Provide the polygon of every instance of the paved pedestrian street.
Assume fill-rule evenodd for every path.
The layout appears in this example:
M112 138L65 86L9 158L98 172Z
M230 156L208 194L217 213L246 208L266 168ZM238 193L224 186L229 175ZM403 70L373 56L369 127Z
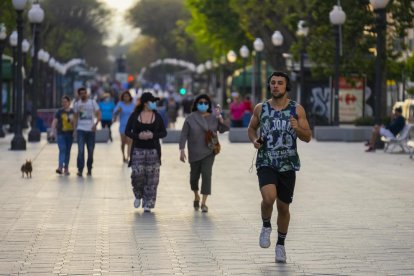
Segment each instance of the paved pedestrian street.
M72 148L71 175L67 177L56 175L58 149L56 144L47 144L43 136L41 143L27 143L27 151L9 151L12 134L0 140L0 275L414 275L414 161L409 159L407 154L365 153L362 143L336 143L312 141L308 144L299 142L302 170L298 173L294 199L291 209L291 222L286 242L287 264L275 264L274 249L277 234L275 214L272 219L272 246L267 249L260 248L258 243L261 226L260 205L261 200L255 172L249 173L255 151L250 143L229 143L225 134L221 136L222 152L217 156L213 173L212 196L208 199L209 213L202 213L193 209L193 196L189 184L189 165L179 162L178 144L163 144L162 149L162 167L156 207L151 214L133 207L133 196L130 183L130 170L122 161L118 134L114 126L115 142L96 144L93 177L76 177L76 145ZM33 159L34 170L32 179L21 178L20 167L26 158Z

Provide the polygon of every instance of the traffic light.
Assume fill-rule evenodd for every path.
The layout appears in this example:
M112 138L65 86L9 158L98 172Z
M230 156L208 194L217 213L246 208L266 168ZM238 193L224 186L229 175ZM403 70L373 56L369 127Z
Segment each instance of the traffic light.
M186 90L185 88L181 88L180 90L180 94L183 95L185 95L187 91Z

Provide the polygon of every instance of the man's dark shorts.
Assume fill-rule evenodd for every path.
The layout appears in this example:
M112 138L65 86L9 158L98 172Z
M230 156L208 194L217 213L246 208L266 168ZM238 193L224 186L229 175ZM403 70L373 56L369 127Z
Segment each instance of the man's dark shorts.
M270 184L275 184L277 191L277 197L283 202L288 204L292 202L295 185L296 175L295 171L278 172L278 171L270 167L262 167L258 169L257 174L258 175L260 190L264 186Z

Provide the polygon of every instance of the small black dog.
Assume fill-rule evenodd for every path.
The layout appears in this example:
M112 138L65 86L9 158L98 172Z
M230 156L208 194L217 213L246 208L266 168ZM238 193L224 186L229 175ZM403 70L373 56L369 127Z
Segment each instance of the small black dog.
M29 175L31 179L31 174L33 169L31 160L26 160L26 161L21 167L22 176L24 179L24 174L26 174L26 177L29 178Z

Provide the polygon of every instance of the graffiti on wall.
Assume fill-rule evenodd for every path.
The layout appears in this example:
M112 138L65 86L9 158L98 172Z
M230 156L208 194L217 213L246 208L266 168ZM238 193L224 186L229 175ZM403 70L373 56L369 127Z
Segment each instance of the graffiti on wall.
M330 87L326 85L326 82L317 82L309 86L310 92L308 100L309 105L306 107L311 120L313 120L315 125L321 125L330 124L333 118L333 103L331 97L333 93ZM363 109L364 116L373 116L373 109L371 105L372 97L372 91L369 86L365 84L364 103L364 111ZM348 97L348 102L352 101L352 97ZM347 99L346 96L343 99L345 103Z
M317 86L311 89L310 105L311 109L310 112L313 116L317 117L323 121L330 121L331 113L331 90L329 87Z

